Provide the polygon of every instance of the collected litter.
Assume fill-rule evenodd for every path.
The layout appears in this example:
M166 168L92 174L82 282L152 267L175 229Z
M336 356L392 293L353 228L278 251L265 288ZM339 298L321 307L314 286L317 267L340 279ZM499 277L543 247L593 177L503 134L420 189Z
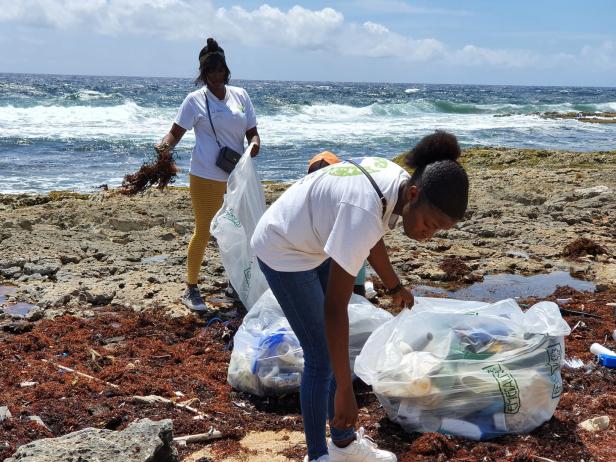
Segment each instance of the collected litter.
M590 351L597 356L599 363L604 366L610 368L616 368L616 352L613 351L597 343L593 343L590 348Z
M255 170L249 153L252 148L251 144L242 156L229 177L223 205L213 218L210 228L212 236L216 239L223 265L231 283L245 307L249 310L268 287L266 280L259 267L250 245L250 239L259 220L266 208L264 194L261 182Z
M406 310L374 331L355 362L355 374L372 387L391 420L397 422L408 432L438 432L482 440L505 434L529 432L552 417L562 392L561 368L564 357L564 336L570 334L570 328L561 316L557 304L542 301L523 312L514 300L508 299L492 304L476 302L416 297L413 310Z
M304 362L303 353L298 341L272 292L268 289L246 315L234 338L234 347L231 357L228 372L228 382L236 389L259 396L277 396L299 391ZM364 344L373 331L379 326L393 318L391 314L373 305L363 297L353 294L348 307L349 327L349 354L352 367Z

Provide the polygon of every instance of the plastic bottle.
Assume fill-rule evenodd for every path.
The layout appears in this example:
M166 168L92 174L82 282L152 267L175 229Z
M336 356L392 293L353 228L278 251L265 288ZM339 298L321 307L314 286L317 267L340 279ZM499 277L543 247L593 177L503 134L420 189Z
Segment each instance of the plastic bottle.
M590 348L590 350L593 354L598 355L605 355L616 356L616 353L601 345L597 343L593 343Z

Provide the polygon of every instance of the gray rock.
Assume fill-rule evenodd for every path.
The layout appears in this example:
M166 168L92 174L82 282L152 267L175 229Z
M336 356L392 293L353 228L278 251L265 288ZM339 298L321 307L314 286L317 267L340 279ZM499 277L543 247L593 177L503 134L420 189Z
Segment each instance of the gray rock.
M546 198L537 194L526 191L519 192L521 193L512 192L507 195L505 195L504 199L509 200L513 202L525 205L541 205L546 202Z
M4 269L8 268L15 267L23 268L26 262L27 261L23 258L17 258L19 259L12 260L8 260L0 261L0 269Z
M610 191L609 187L602 185L593 187L576 189L574 192L574 196L581 199L590 198L606 193Z
M41 439L22 446L6 462L65 462L69 461L126 462L179 462L176 449L172 445L172 421L168 419L156 422L149 419L142 419L131 424L123 431L119 432L102 429L88 428L56 438Z
M34 322L39 320L43 318L44 316L44 311L41 307L37 306L35 306L26 314L25 319L31 322Z
M18 226L25 230L30 231L32 230L32 223L30 220L24 219L22 219L18 221Z
M45 279L46 278L39 273L35 273L30 275L23 274L17 279L19 282L38 281Z
M64 265L71 263L78 263L81 261L81 257L80 257L76 255L61 255L60 258L61 263Z
M124 232L139 231L149 229L151 225L148 222L135 220L130 220L113 218L109 220L109 224L113 230L114 229Z
M479 237L489 238L497 236L496 235L495 231L491 229L487 229L481 228L474 230Z
M193 225L192 223L182 222L178 222L174 223L173 227L178 234L180 235L184 235L192 231Z
M175 234L171 233L165 233L160 236L160 239L164 241L170 241L175 239L176 238Z
M14 267L6 268L0 268L0 275L8 279L12 278L16 278L20 276L21 274L21 268L18 266L12 266Z
M524 251L520 250L515 250L511 249L513 250L509 250L506 252L506 256L516 258L522 258L528 260L530 257L528 253Z
M112 290L101 289L84 290L83 294L85 297L86 301L94 306L99 306L108 305L114 299L116 292Z
M46 276L53 275L60 269L60 265L53 263L45 262L38 264L29 262L24 265L23 269L24 273L28 275L39 274L42 276Z

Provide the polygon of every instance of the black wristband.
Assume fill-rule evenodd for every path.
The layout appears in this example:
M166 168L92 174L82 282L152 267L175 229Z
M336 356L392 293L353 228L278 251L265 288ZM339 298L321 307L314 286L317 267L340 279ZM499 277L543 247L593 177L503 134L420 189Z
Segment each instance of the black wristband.
M401 281L398 281L398 284L394 287L390 289L385 289L384 293L389 296L395 295L396 294L401 290L403 286Z

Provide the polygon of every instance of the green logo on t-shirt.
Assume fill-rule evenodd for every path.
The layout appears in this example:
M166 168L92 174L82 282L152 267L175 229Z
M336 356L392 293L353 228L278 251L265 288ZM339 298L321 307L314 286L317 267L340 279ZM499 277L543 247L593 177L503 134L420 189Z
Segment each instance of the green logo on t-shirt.
M363 174L357 167L351 164L336 164L328 169L328 174L335 176L355 176ZM387 168L388 164L387 160L379 158L372 158L370 163L366 162L361 164L364 169L370 173L376 173Z

